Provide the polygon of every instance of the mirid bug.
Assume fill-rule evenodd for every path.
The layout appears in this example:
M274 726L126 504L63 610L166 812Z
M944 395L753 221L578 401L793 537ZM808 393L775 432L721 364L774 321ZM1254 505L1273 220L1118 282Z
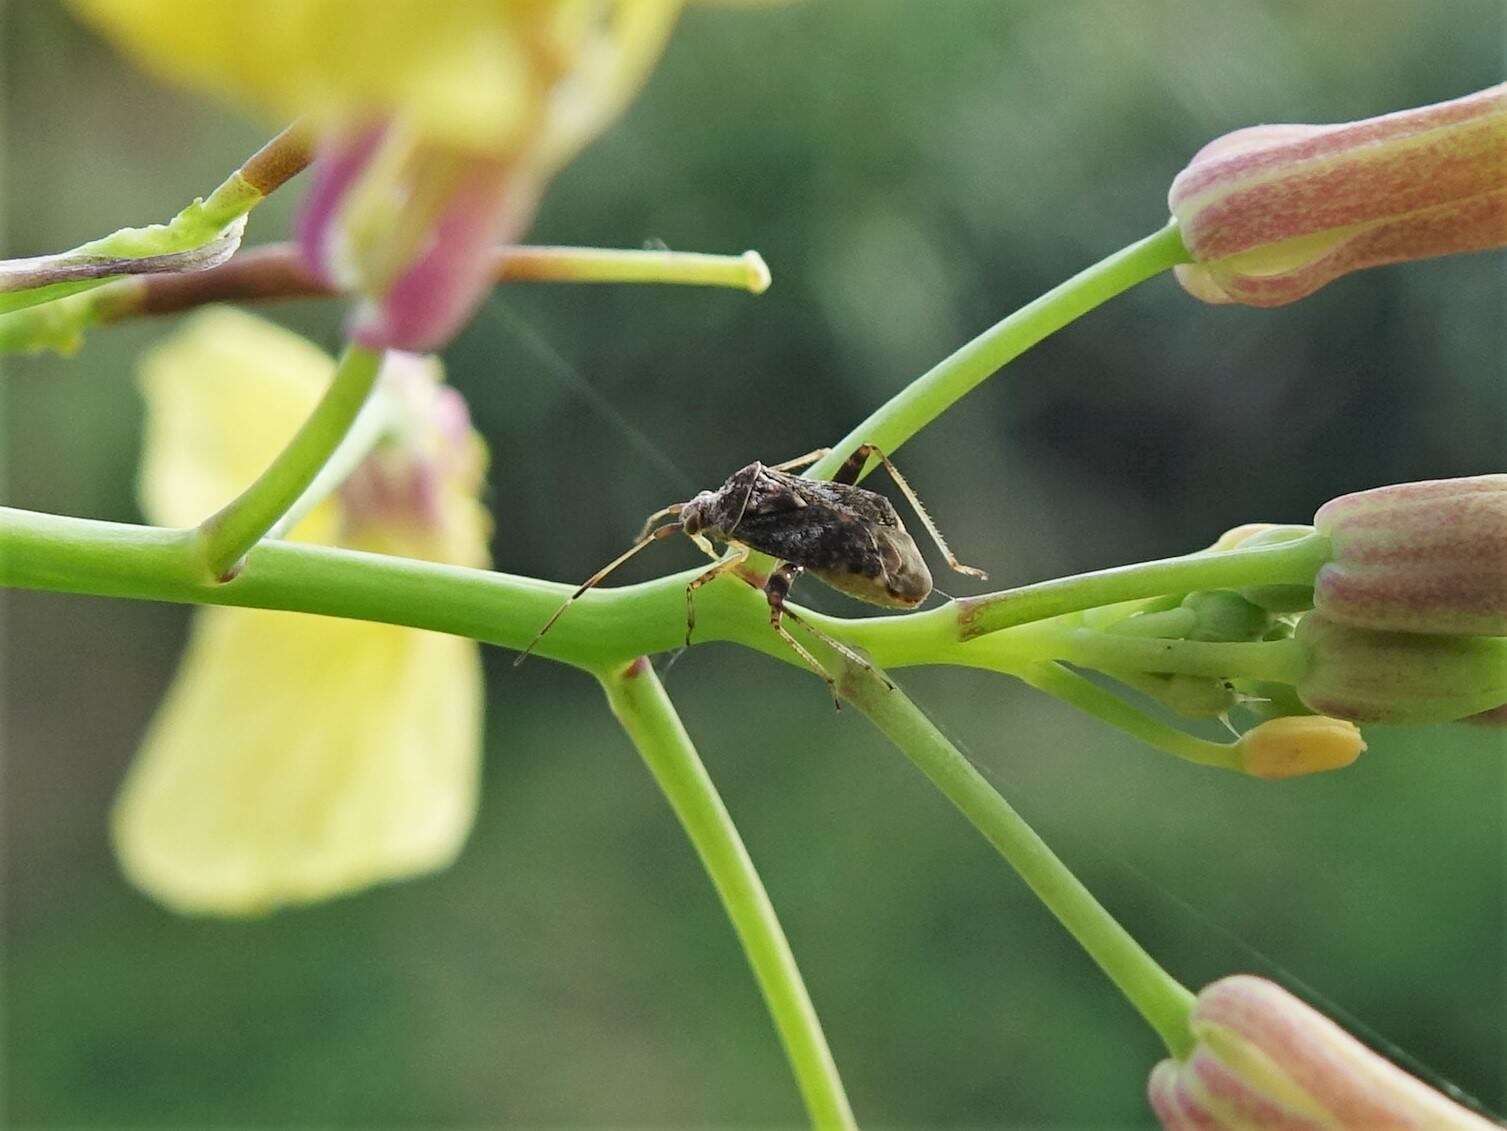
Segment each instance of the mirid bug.
M739 469L714 491L702 491L689 501L672 504L650 515L633 546L582 583L547 621L514 664L521 663L571 604L648 544L683 532L717 563L686 585L687 645L695 626L695 591L725 573L736 571L753 551L767 554L783 562L761 587L770 606L770 626L837 695L833 681L812 654L782 625L786 615L853 661L871 666L850 648L802 620L784 604L795 578L806 571L835 589L866 602L889 608L915 608L933 591L932 577L916 544L887 497L855 485L871 458L880 460L953 570L982 580L985 572L959 563L907 481L884 454L871 444L862 444L848 458L830 481L809 480L791 474L828 454L825 448L772 467L756 462ZM720 542L735 550L730 556L720 556L711 543Z

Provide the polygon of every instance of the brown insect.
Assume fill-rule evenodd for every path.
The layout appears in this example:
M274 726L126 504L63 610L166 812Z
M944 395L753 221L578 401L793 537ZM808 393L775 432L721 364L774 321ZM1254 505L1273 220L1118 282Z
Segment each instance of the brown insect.
M871 458L880 460L953 570L982 580L985 572L959 563L912 489L888 458L871 444L863 444L852 453L829 482L801 478L791 473L824 457L828 448L771 467L755 461L734 473L716 491L702 491L689 501L672 504L650 515L633 546L582 583L549 619L514 664L521 663L573 602L649 544L683 532L717 563L686 585L687 645L695 626L695 591L725 573L737 570L755 550L783 561L761 588L769 602L771 627L836 694L835 683L815 658L783 625L787 615L842 654L869 669L871 665L848 646L811 626L784 604L796 577L807 571L835 589L872 604L892 608L914 608L932 592L932 577L918 548L888 498L855 485ZM723 557L711 545L715 540L735 551Z

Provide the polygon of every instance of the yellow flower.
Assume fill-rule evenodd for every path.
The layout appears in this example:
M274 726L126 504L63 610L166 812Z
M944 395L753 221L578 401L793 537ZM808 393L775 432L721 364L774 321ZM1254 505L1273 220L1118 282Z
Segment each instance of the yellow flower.
M562 163L621 109L657 58L682 6L681 0L343 0L268 0L249 6L239 0L74 0L75 9L148 69L178 83L257 108L278 120L306 116L322 127L397 117L434 143L497 154L517 151L531 137L547 131L552 164Z
M114 840L123 868L134 883L174 910L247 915L445 866L455 857L471 824L478 782L482 704L479 652L476 642L407 628L276 611L212 608L197 613L186 656L123 787L113 818ZM141 378L149 415L140 488L144 511L156 522L182 527L200 521L244 487L280 449L311 408L334 367L328 356L288 332L232 310L204 311L145 360ZM290 538L471 565L486 565L487 515L477 500L484 455L455 392L437 383L437 365L399 354L389 361L370 411L385 413L383 439L336 492L314 506L292 529Z
M303 117L318 133L318 163L299 227L299 242L310 269L324 281L362 296L350 331L368 348L431 351L441 348L471 315L491 285L488 256L493 243L520 240L550 177L619 115L659 57L683 0L270 0L249 7L240 0L76 0L76 9L148 68L178 82L284 118Z

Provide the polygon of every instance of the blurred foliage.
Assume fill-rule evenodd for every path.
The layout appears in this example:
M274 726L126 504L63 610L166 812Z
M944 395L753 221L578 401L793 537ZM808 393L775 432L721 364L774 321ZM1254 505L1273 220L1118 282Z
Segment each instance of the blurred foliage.
M492 446L498 567L564 579L580 578L624 545L645 513L755 458L781 459L826 442L965 338L1080 267L1162 223L1169 179L1208 138L1257 121L1339 121L1456 96L1500 81L1507 16L1498 0L1345 0L1315 3L845 0L761 11L691 10L643 98L557 182L532 236L539 241L763 252L775 274L767 296L645 288L518 287L497 295L446 358ZM493 655L486 792L476 836L444 875L245 925L178 920L126 887L107 852L105 810L182 644L185 609L15 593L6 623L4 1072L8 1123L29 1126L790 1125L801 1110L750 976L695 858L587 679L537 660L514 674ZM1007 584L1191 549L1244 520L1305 521L1330 496L1382 483L1501 470L1507 259L1488 255L1370 271L1278 312L1207 308L1160 279L1095 313L1025 357L905 448L899 460L962 555ZM1499 1110L1507 1106L1502 733L1465 727L1370 731L1371 751L1343 774L1270 786L1177 764L996 676L922 670L904 682L1136 935L1191 987L1241 969L1299 983ZM668 681L778 905L861 1117L871 1125L1148 1126L1143 1086L1156 1041L987 847L853 711L837 715L811 678L731 649L695 648ZM231 169L269 131L140 78L51 4L23 1L3 10L5 255L35 254L165 215ZM4 378L9 504L130 521L140 418L131 359L168 328L159 322L97 332L77 358L11 361ZM341 312L324 304L274 309L277 318L333 347ZM253 218L251 243L286 233L297 184ZM624 580L689 565L695 552L676 545L639 559ZM852 606L808 583L802 599L836 612Z

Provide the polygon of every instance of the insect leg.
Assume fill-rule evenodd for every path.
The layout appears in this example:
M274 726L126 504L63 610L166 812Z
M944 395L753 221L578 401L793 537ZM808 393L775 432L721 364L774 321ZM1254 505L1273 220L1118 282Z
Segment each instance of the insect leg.
M708 539L699 533L695 535L688 535L691 541L711 559L715 562L722 560L723 555L716 550Z
M849 646L817 628L786 606L785 602L795 578L800 574L801 568L787 563L772 574L764 589L771 611L771 625L786 643L801 656L803 660L827 682L837 699L835 683L807 649L800 644L783 626L782 619L787 616L850 661L868 671L878 673L890 690L895 690L894 683L877 671L868 660Z
M732 555L721 560L691 581L686 588L686 630L685 643L689 647L695 622L695 610L694 595L698 589L725 573L737 568L748 558L750 551L745 547L739 546Z
M543 637L577 598L604 579L614 570L651 543L672 536L680 531L680 523L672 522L650 532L641 537L626 551L595 573L578 587L552 614L525 649L515 658L513 666L517 667L528 657Z
M883 465L900 491L911 505L922 524L953 571L987 581L987 574L982 570L961 564L951 550L919 498L904 477L886 455L874 445L865 443L857 449L834 478L837 482L842 473L852 467L855 478L870 457L877 458Z
M815 626L789 608L782 606L782 614L788 617L853 663L879 676L890 690L895 690L895 685L885 676L874 668L871 662L851 647Z
M764 588L770 611L770 625L788 646L798 654L808 667L827 683L835 708L841 710L841 704L835 681L815 658L782 624L782 617L788 613L793 619L798 619L785 608L784 602L795 577L800 572L800 568L787 564L782 566L771 575Z
M831 448L819 448L802 456L774 465L770 465L771 470L783 472L792 472L816 463L830 453Z

